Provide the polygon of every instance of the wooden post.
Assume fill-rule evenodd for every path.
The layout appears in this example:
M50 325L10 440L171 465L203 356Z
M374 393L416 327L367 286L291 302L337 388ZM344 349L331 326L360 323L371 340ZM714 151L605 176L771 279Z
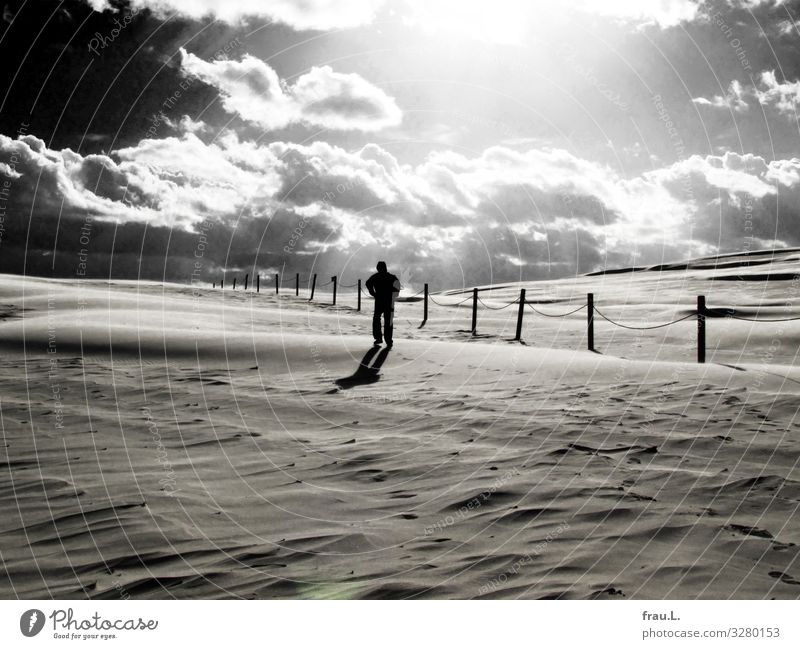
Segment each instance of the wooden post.
M361 284L362 280L358 278L357 283L357 311L361 312Z
M235 291L236 287L236 284L237 278L235 277L234 276L232 289Z
M589 351L594 351L594 293L587 293L587 347Z
M477 331L477 317L478 295L478 289L474 287L473 292L473 297L472 320L471 331L472 335L476 335Z
M244 282L244 290L247 291L249 279L249 274L246 274Z
M214 282L212 282L212 288L215 288L216 287L216 283Z
M420 327L424 326L427 321L428 317L429 291L429 287L428 283L424 283L424 292L423 315L423 321Z
M280 274L276 274L275 277L275 290L277 296L279 294L280 282Z
M520 292L518 314L516 330L516 335L514 340L521 341L522 329L524 313L526 293L526 289L522 288Z
M224 290L224 279L225 278L221 279L220 286L221 289Z
M296 283L295 290L295 295L299 297L299 285L300 277L299 273L296 273L296 280L295 285Z
M257 274L256 277L256 285L257 293L260 293L260 274Z
M701 296L697 296L697 363L706 363L706 325L706 311L705 296L699 295Z
M316 274L313 274L311 289L309 301L312 301L314 297L315 288L317 276Z
M332 278L333 288L333 300L332 304L335 306L336 305L337 293L337 276L333 276Z

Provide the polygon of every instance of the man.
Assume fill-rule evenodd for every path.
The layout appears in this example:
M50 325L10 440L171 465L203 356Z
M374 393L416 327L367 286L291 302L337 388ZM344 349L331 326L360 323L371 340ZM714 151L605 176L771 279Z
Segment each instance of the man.
M376 268L378 272L370 277L365 284L369 293L374 299L373 334L376 346L381 345L384 338L389 349L393 344L393 323L394 301L401 288L398 278L388 272L386 262L379 261ZM384 324L383 337L381 330L381 316L383 316Z

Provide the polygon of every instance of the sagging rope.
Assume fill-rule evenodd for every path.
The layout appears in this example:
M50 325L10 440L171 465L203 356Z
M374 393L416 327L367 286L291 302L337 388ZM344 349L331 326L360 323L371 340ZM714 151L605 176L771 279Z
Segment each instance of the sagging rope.
M503 310L515 304L519 303L518 299L504 305L500 307L494 307L490 306L484 302L481 298L478 298L478 301L486 308L490 310L494 310L496 311Z
M743 321L756 322L784 322L800 320L799 317L792 318L772 319L766 319L768 320L753 318L749 318L728 314L725 316L734 319Z
M430 295L429 294L429 299L435 304L439 306L445 307L452 306L459 306L464 303L472 299L472 295L459 302L455 304L443 304L438 302Z
M545 317L556 318L566 317L584 309L586 306L585 304L572 311L562 314L550 314L542 312L537 309L530 304L526 302L527 305L536 313L540 315Z
M596 308L592 309L603 319L616 326L633 330L650 330L662 328L681 322L690 318L696 317L697 313L691 313L681 318L665 323L656 325L642 326L641 327L622 324L611 319L606 316Z

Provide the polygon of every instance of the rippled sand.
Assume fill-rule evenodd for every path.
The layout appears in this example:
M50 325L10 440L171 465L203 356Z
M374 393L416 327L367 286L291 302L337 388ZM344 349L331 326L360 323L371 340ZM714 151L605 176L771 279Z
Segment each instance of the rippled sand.
M135 282L72 282L3 276L0 299L2 453L0 457L0 595L6 597L184 598L188 597L691 598L796 598L800 593L800 472L798 322L762 323L708 318L709 364L694 364L696 320L646 332L621 329L597 319L595 353L585 351L585 311L560 319L526 312L525 346L512 342L517 307L479 312L478 337L469 336L469 306L431 308L431 320L420 330L421 304L408 301L397 306L397 345L390 352L371 350L368 315L354 312L352 294L336 309L299 298ZM526 285L534 307L555 314L580 306L587 291L594 291L600 312L629 325L666 322L691 312L697 293L706 293L711 307L734 307L739 316L800 317L800 289L792 277L800 266L794 250L756 268L745 265L759 256L707 260L680 267ZM499 308L517 297L518 285L481 292L485 304ZM456 304L468 293L436 298Z

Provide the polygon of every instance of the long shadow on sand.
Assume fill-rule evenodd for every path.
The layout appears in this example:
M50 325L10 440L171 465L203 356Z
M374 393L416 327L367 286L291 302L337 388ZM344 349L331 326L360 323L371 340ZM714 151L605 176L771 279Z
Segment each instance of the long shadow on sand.
M370 384L376 382L380 379L380 369L388 356L390 351L389 348L380 349L379 347L371 347L365 354L361 360L355 372L350 376L338 379L334 382L340 389L348 389L360 385Z

